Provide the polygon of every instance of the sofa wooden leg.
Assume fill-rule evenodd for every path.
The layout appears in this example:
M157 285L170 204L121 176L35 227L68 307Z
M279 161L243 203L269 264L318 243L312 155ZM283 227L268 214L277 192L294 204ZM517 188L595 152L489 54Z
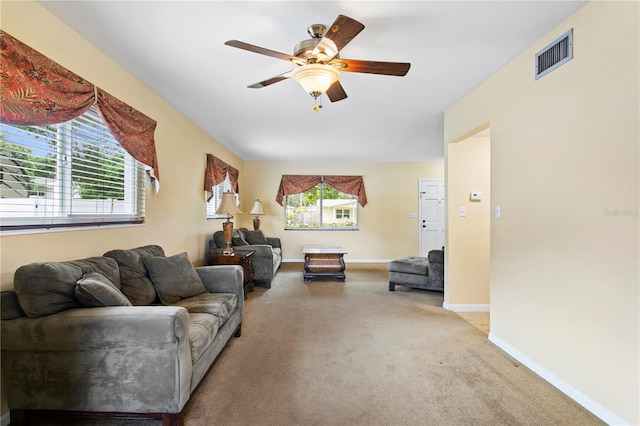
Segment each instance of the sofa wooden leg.
M241 323L237 328L234 334L234 337L239 338L237 337L241 337L242 325Z
M391 282L389 282L389 291L395 291L395 283Z
M182 412L178 413L163 413L162 416L162 426L183 426L184 422L184 417Z

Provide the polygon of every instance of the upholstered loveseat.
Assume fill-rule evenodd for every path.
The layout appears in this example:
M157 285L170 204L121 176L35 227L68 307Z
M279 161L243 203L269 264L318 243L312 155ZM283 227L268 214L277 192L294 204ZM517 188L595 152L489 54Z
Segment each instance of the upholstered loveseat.
M267 288L271 288L271 282L281 264L282 258L281 239L276 237L265 237L261 230L248 230L246 227L233 230L232 245L236 250L250 250L255 251L252 257L252 264L254 272L253 277L253 282ZM218 231L213 234L213 239L209 241L209 251L224 249L225 243L223 231Z
M113 250L101 256L66 262L43 262L24 265L14 273L14 291L1 292L2 373L11 415L11 424L25 424L36 414L33 410L80 412L94 416L119 413L140 417L162 418L164 426L182 424L182 411L189 398L232 336L240 337L244 303L242 267L238 266L208 266L194 268L185 253L167 257L161 247L153 245L129 250Z

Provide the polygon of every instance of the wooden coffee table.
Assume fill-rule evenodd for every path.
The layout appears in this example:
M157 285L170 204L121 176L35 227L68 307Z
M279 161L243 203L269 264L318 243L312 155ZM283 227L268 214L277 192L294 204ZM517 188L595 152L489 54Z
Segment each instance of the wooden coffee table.
M303 246L303 254L305 255L304 272L304 281L308 282L317 277L333 277L340 282L344 282L346 278L345 272L345 265L343 255L347 253L343 248L334 246Z

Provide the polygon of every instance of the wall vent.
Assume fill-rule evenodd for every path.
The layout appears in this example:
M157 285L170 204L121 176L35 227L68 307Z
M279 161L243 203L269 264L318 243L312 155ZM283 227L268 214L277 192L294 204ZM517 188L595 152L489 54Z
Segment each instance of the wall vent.
M540 51L536 53L535 60L536 65L535 74L535 79L538 79L569 61L573 58L573 42L572 29L571 29Z

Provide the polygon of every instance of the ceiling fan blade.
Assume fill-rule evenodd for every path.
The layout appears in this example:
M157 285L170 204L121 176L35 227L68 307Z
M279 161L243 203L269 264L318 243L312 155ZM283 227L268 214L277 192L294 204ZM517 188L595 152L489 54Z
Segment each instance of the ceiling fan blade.
M345 46L358 34L366 27L363 24L353 19L343 15L339 15L332 25L328 29L314 50L313 53L317 55L320 52L325 52L333 50L332 42L337 50L329 59L335 57L340 50ZM328 38L330 42L327 41Z
M330 86L326 93L331 102L336 102L347 98L347 95L342 86L338 80Z
M345 64L336 67L341 71L364 73L398 76L404 76L408 73L411 63L371 61L345 59L341 58L335 60L330 63L332 65Z
M257 53L276 58L288 61L293 61L298 59L293 56L283 53L264 48L243 42L236 40L229 40L223 44L252 52Z
M247 86L249 88L262 88L270 85L287 79L291 77L293 71L289 71L284 73L270 78L254 84Z

